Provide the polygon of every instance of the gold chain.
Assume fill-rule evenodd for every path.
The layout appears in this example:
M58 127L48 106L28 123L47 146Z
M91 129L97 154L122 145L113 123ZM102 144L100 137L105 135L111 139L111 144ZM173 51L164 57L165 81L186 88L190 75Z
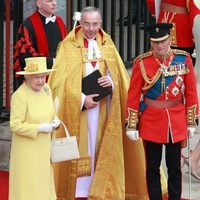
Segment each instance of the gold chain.
M171 55L170 58L168 65L167 65L163 62L162 64L157 57L155 58L156 62L160 65L160 68L159 68L162 74L161 87L161 91L164 92L166 88L165 82L166 84L165 73L166 73L168 68L171 64L173 57L173 55Z

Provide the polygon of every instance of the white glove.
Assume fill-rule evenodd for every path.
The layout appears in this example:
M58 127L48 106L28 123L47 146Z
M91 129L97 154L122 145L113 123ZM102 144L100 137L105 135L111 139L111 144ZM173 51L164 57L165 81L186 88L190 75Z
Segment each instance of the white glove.
M195 129L195 127L188 127L187 130L188 128L189 137L192 138L194 137Z
M39 124L38 131L39 132L43 132L48 133L53 131L53 124L49 123L42 123L44 124Z
M130 139L134 141L140 140L139 139L139 134L138 130L128 130L127 129L126 134L129 138Z
M54 119L51 123L53 127L53 128L57 128L60 124L60 120L58 119Z

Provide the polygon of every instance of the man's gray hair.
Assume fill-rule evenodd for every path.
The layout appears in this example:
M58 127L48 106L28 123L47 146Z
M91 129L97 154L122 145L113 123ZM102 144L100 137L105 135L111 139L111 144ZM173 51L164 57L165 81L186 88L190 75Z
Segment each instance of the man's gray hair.
M89 6L88 7L84 7L81 12L82 17L84 14L84 13L89 12L98 12L101 20L102 18L100 9L95 7Z

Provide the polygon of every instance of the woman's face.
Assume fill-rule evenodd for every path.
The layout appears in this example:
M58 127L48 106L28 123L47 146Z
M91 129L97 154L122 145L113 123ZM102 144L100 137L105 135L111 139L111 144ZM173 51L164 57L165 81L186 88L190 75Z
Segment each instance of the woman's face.
M36 92L40 92L44 86L46 82L46 79L47 73L43 73L41 74L36 74L28 75L27 80L28 85Z
M171 40L170 37L165 40L157 42L151 41L150 42L153 49L156 55L162 57L169 49L171 44Z

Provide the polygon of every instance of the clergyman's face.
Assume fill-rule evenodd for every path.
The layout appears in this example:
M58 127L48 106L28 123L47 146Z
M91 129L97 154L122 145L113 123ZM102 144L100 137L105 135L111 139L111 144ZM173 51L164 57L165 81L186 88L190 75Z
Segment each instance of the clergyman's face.
M168 38L162 41L157 42L153 41L150 41L150 42L155 54L158 56L161 56L165 54L169 49L171 44L171 40L169 36Z
M99 13L95 11L91 11L93 12L85 12L82 16L80 22L80 24L82 28L84 35L89 39L91 39L95 38L98 32L101 25L102 20L101 19Z
M36 0L36 4L38 8L41 12L41 13L47 17L52 16L50 15L55 15L56 11L56 4L57 6L56 0Z

